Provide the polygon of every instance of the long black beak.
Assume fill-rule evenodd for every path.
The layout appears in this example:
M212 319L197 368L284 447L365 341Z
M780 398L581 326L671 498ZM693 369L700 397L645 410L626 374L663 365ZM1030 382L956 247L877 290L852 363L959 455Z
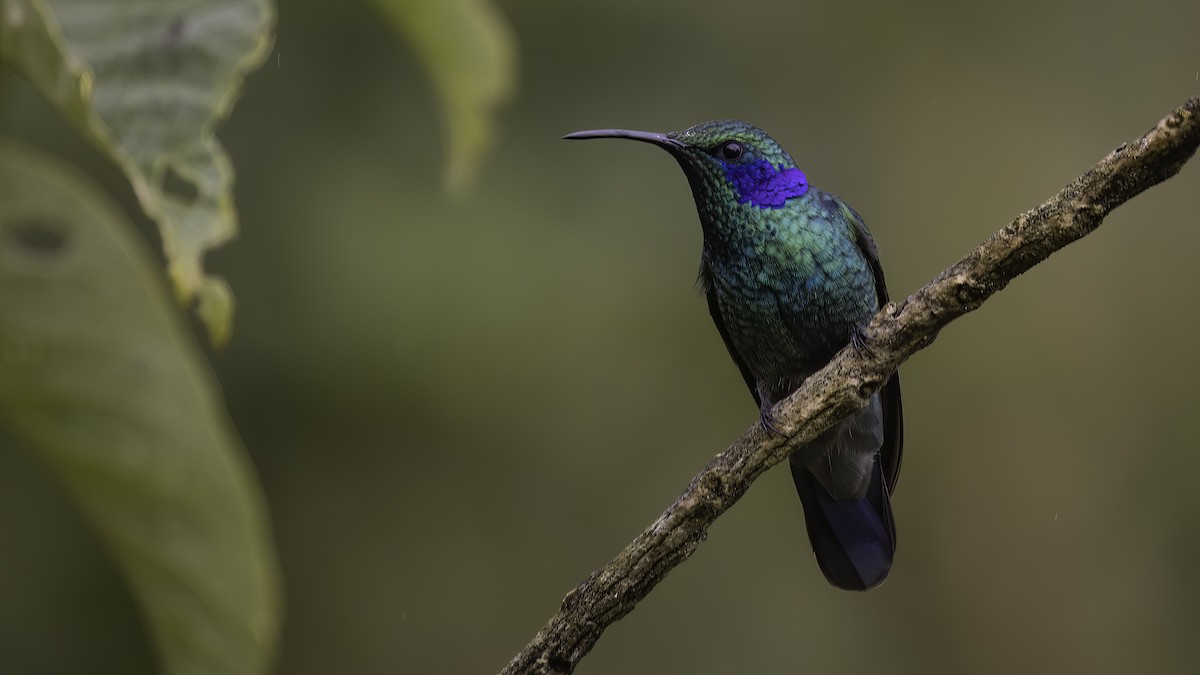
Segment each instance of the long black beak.
M649 143L660 147L674 154L686 148L685 144L664 134L631 130L617 129L601 129L574 132L566 135L562 138L570 140L601 138L616 138L629 139Z

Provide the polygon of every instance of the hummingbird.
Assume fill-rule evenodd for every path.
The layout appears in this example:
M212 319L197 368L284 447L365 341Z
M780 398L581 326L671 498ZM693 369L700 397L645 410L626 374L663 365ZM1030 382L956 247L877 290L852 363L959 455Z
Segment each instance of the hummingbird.
M814 187L790 155L767 132L740 120L715 120L666 134L610 128L566 134L565 139L621 138L653 144L673 156L689 181L704 239L698 282L717 330L759 408L761 424L777 433L771 410L848 344L861 345L862 329L889 298L875 242L860 215L837 196ZM789 466L804 512L807 532L820 568L832 586L848 590L866 590L881 584L890 570L897 540L889 499L898 479L903 439L900 378L894 373L863 407L790 455Z

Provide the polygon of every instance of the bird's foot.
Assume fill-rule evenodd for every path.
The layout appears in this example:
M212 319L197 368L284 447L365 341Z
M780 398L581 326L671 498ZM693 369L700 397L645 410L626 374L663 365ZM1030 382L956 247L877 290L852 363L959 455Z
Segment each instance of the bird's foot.
M779 429L778 422L774 415L770 403L760 407L760 423L765 430L771 433L778 435L783 436L783 432Z
M874 357L874 353L868 345L865 326L857 326L851 331L850 343L857 351L870 357Z

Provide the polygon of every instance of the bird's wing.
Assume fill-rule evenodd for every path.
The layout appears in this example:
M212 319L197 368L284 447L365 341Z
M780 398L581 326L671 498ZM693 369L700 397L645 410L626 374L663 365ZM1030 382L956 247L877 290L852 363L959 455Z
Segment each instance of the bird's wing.
M898 373L893 373L891 377L880 390L883 409L884 442L881 448L882 469L888 486L889 493L894 492L900 469L903 445L903 421L900 382ZM845 203L838 200L844 215L853 225L856 242L871 268L875 283L879 307L882 308L889 300L886 284L876 245L861 216Z
M852 223L856 243L866 259L872 270L878 299L878 306L881 308L890 300L877 248L873 238L860 215L852 208L839 199L838 204L846 220Z
M700 290L705 293L708 304L710 315L732 359L738 367L750 392L754 399L756 404L761 407L761 402L757 386L757 382L745 362L738 353L731 339L721 314L715 289L712 284L711 273L706 263L702 262L699 274L698 283Z
M893 494L897 483L901 465L903 446L903 418L900 379L897 371L889 379L880 390L883 409L884 442L881 448L882 467L887 484L889 494Z

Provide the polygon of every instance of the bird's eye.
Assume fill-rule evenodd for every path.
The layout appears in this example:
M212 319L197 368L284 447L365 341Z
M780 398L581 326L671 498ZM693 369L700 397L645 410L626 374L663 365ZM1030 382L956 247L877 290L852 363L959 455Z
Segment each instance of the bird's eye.
M735 141L730 141L720 146L719 151L720 157L730 161L739 159L744 154L743 146L739 143Z

